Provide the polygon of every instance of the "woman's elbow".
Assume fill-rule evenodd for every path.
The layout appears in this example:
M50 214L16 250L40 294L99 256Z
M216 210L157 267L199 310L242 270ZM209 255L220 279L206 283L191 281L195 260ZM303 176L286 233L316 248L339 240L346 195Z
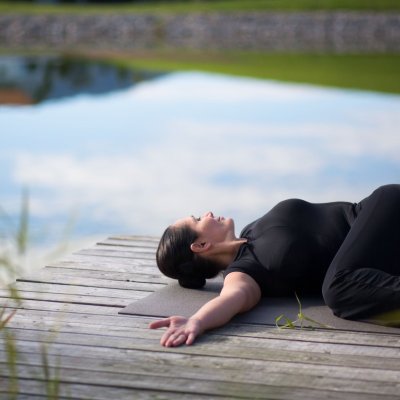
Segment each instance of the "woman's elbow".
M261 297L261 290L259 286L254 279L246 274L239 272L233 272L225 278L224 286L221 292L221 295L227 295L232 297L237 313L242 313L248 311L254 307L260 301Z
M261 298L261 291L250 287L244 287L246 288L242 288L242 302L241 313L244 312L248 311L255 307L259 302Z

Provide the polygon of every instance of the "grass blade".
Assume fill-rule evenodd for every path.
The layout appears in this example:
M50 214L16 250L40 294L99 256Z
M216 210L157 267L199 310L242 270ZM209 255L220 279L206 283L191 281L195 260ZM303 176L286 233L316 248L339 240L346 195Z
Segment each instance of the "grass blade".
M315 326L304 326L304 321L308 321L317 326L325 328L332 328L331 326L324 324L313 319L305 315L302 310L302 305L300 300L296 292L294 292L299 308L297 315L297 319L294 321L291 320L283 314L275 318L275 324L278 329L285 329L289 328L292 329L296 328L296 323L300 323L300 329L306 328L310 329L310 328L314 330ZM287 322L283 325L279 325L279 321L283 319Z
M19 224L16 234L16 239L18 252L21 256L26 253L28 245L28 240L29 234L28 236L29 222L29 193L27 189L24 189L22 195L20 215Z

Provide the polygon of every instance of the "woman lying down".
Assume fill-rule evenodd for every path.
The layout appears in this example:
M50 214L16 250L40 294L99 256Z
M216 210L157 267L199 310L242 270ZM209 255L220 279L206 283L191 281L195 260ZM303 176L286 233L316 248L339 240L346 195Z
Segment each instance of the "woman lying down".
M232 218L217 217L210 211L200 217L190 216L177 221L166 229L160 241L157 252L157 263L161 272L171 278L178 279L181 286L188 288L200 288L209 279L223 271L224 283L220 295L204 305L190 318L175 316L152 322L150 328L168 327L161 339L161 344L167 347L193 343L197 337L207 330L225 325L236 314L245 312L256 306L262 296L282 296L291 295L295 292L302 294L322 294L325 302L337 317L349 319L377 319L392 325L400 324L400 184L392 184L379 187L371 195L357 203L344 202L340 201L316 204L297 199L291 199L280 202L266 214L245 227L238 238L235 234Z

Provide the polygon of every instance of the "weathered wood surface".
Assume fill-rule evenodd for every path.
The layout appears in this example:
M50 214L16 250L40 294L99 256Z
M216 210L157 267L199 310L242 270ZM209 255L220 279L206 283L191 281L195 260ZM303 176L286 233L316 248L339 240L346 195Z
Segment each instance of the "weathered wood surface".
M140 316L119 315L118 310L133 301L144 297L167 284L168 280L160 275L154 261L157 238L145 237L113 237L44 268L39 273L23 277L14 284L21 299L20 303L10 298L10 291L5 288L0 290L0 304L7 307L6 313L17 311L0 337L0 399L12 399L12 379L6 335L15 341L18 351L15 373L18 377L18 399L47 398L46 384L58 371L60 383L60 398L71 399L283 399L376 399L383 400L400 399L400 336L392 334L323 330L280 330L269 326L232 323L204 335L193 346L167 349L159 345L160 331L148 330L147 325L153 319ZM45 374L43 354L48 358L49 376Z

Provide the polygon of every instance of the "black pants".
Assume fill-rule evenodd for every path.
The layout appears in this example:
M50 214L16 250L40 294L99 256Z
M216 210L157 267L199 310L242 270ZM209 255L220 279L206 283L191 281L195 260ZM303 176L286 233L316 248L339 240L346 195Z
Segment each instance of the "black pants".
M356 206L357 215L345 239L333 260L326 274L322 289L324 300L337 316L344 318L355 319L367 318L377 314L395 309L400 309L400 185L393 184L380 187Z

